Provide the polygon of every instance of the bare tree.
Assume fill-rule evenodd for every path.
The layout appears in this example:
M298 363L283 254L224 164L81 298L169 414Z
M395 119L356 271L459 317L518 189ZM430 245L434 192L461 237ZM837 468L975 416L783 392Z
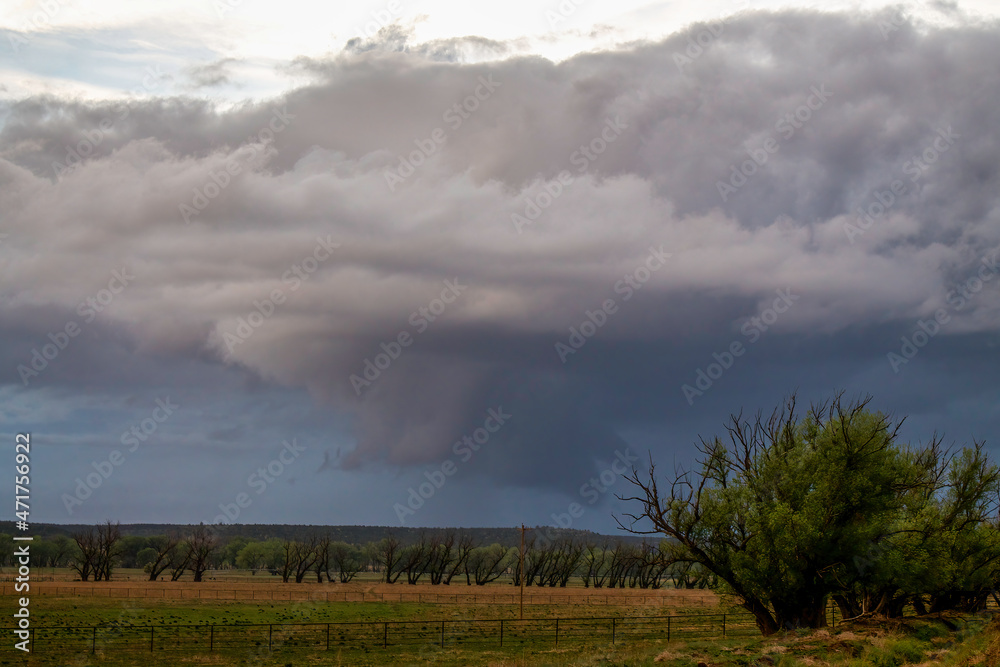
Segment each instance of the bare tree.
M565 587L569 580L576 571L582 557L584 548L582 544L578 544L567 538L559 540L550 547L550 556L547 561L545 569L541 575L539 585L543 585Z
M454 531L447 531L443 537L435 536L430 539L427 567L432 585L441 584L447 570L450 566L455 556L455 536Z
M585 548L585 552L583 558L585 568L581 577L586 588L591 585L595 588L602 588L605 584L610 568L609 546L606 541L601 547L593 543L588 543Z
M316 558L313 565L314 571L317 577L317 582L322 584L324 572L326 574L328 583L331 579L329 573L331 540L329 536L324 536L316 542L315 547Z
M147 566L149 571L149 581L156 581L164 571L174 566L175 560L179 557L178 550L180 539L175 536L164 536L160 537L156 537L151 540L153 546L156 550L157 554L153 561Z
M443 581L444 585L449 585L451 581L458 572L463 569L475 547L475 543L472 535L463 535L459 540L456 556L452 564L445 574Z
M82 581L87 581L95 571L96 563L99 557L99 545L97 536L93 528L89 528L84 532L76 533L72 535L77 548L70 566L79 574Z
M402 574L400 566L403 555L401 544L394 534L390 534L372 547L372 557L377 569L382 572L382 578L385 583L394 584Z
M291 578L295 570L295 562L296 554L294 541L286 540L281 544L282 556L283 556L280 569L280 574L284 583L287 583Z
M415 585L426 570L432 555L430 545L425 534L421 533L418 542L405 548L403 554L400 565L401 570L406 574L408 584Z
M464 568L468 586L474 581L476 585L484 585L496 580L504 573L509 554L514 551L497 543L486 547L476 548L471 550Z
M660 546L651 544L644 541L637 554L636 575L639 587L645 589L659 589L662 584L662 580L669 565L669 555L662 550Z
M631 548L619 540L607 554L609 559L608 566L608 582L607 586L610 588L623 587L626 585L627 573L632 564L632 557Z
M199 525L193 531L187 542L188 553L189 557L187 567L193 573L195 582L201 582L205 571L210 567L212 557L219 545L215 534L204 525Z
M441 584L448 585L456 574L462 569L473 547L473 538L469 535L465 535L459 538L457 545L455 531L447 531L443 537L433 536L430 541L427 568L432 584Z
M316 538L311 538L308 543L298 542L293 542L292 555L294 564L295 582L301 584L305 576L313 566L319 557Z
M97 527L97 555L94 566L94 572L95 580L103 579L105 581L109 581L114 567L120 554L120 545L121 535L119 523L108 520Z

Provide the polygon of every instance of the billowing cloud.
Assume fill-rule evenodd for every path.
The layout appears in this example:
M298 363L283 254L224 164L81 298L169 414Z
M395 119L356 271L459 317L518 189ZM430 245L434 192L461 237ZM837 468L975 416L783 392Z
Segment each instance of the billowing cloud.
M1000 27L972 22L948 29L916 25L890 14L744 13L724 23L700 24L663 41L580 55L561 63L520 56L465 65L456 53L473 46L503 56L503 44L472 40L405 49L406 35L386 35L384 48L352 48L328 59L299 62L317 79L276 99L221 110L202 100L163 97L127 103L86 103L49 96L11 103L0 137L0 208L7 237L0 249L0 330L9 383L24 386L16 368L68 318L84 321L89 296L102 307L84 333L88 350L28 385L95 386L110 394L135 381L126 368L108 366L111 357L161 365L168 359L247 374L270 386L309 390L321 409L345 418L350 441L337 465L347 469L430 465L455 455L495 408L512 415L483 449L479 471L499 485L551 487L573 493L601 458L695 419L682 389L734 341L754 346L719 403L792 390L900 386L885 356L919 326L946 312L924 370L908 362L901 372L961 393L982 390L933 365L967 360L963 345L987 345L997 334L996 252L1000 249ZM222 61L196 75L204 86L225 81ZM968 291L958 308L954 289Z

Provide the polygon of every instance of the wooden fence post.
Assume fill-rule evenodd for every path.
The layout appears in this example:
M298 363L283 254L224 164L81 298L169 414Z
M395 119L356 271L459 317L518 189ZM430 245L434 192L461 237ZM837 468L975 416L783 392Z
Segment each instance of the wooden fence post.
M210 625L210 651L211 653L214 649L214 625Z
M153 652L154 638L155 626L150 626L150 650L151 654Z
M671 617L669 614L667 617L667 642L669 642L671 637Z
M612 617L612 641L613 645L615 644L616 624L616 619Z
M558 646L559 634L559 620L557 617L555 627L555 642L556 646Z
M388 624L388 622L384 622L384 629L383 648L387 647Z
M92 653L93 655L96 651L96 639L97 627L95 626L93 627L92 646Z
M504 626L504 621L502 618L500 621L500 644L501 648L503 646Z

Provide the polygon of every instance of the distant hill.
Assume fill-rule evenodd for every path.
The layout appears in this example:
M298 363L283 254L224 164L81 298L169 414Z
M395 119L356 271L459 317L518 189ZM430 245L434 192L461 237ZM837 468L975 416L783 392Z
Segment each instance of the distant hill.
M479 527L475 528L419 528L376 526L330 526L274 524L220 524L214 527L221 538L226 539L240 537L262 540L274 538L285 540L307 540L312 537L328 536L333 539L355 544L362 544L378 541L392 533L404 544L417 542L422 533L429 537L453 531L461 535L471 534L477 544L498 543L510 547L520 545L520 528ZM578 541L600 543L618 541L638 543L643 539L637 536L607 536L590 531L541 526L530 531L543 530L554 538L570 537ZM183 535L191 531L195 526L183 524L121 524L122 535L146 537L174 533ZM89 524L46 524L34 523L32 527L32 534L47 537L58 535L69 535L93 527ZM526 532L526 539L530 539L531 532ZM656 536L649 536L646 540L653 540Z

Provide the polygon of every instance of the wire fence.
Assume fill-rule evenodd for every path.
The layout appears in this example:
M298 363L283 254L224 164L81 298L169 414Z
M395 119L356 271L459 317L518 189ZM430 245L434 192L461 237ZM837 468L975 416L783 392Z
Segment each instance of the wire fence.
M754 636L760 634L750 613L675 614L664 616L454 620L372 621L309 623L163 625L117 625L74 627L32 627L30 636L33 653L146 651L231 652L235 650L268 651L287 649L329 650L334 649L368 649L421 646L426 647L552 645L569 642L604 642L612 644L639 640L662 639L666 641ZM15 650L10 642L4 642L0 654ZM14 627L3 630L13 635Z

